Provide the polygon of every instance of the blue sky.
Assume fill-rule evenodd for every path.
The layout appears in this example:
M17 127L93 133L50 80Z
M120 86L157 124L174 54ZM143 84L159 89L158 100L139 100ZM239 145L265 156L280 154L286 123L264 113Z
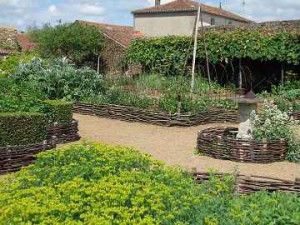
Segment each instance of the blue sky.
M59 20L66 22L72 22L77 19L118 24L132 25L132 16L130 12L135 9L147 7L154 5L154 0L0 0L0 26L13 26L18 28L21 30L25 30L27 26L40 25L44 23L50 22L54 24ZM282 1L278 0L246 0L246 6L243 12L242 9L242 0L221 0L224 8L235 12L255 21L283 20L288 19L300 19L300 0L286 0ZM210 5L219 6L220 0L202 0L202 2ZM169 2L173 0L162 0L162 3Z

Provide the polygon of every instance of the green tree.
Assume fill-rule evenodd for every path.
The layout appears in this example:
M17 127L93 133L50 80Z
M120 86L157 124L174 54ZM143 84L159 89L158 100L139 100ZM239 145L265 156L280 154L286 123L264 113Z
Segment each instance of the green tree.
M42 57L50 58L57 57L65 57L72 61L78 65L81 65L88 61L93 61L95 62L104 44L104 38L99 29L91 26L85 25L76 22L71 24L60 24L54 27L46 23L41 29L35 28L31 28L30 33L33 41L37 43L39 51Z

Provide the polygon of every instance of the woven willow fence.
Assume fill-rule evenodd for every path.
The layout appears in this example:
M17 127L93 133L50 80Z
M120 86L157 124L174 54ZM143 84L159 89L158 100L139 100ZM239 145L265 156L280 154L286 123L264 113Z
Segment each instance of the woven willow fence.
M50 140L55 139L55 140L57 144L64 143L72 142L80 140L80 137L78 133L78 121L74 120L73 120L69 123L65 124L61 124L55 123L50 125L47 129L47 140Z
M235 178L235 191L240 194L246 194L264 190L267 191L271 192L278 191L294 193L300 194L300 178L295 179L295 181L291 181L273 178L260 176L254 176L236 175ZM194 172L192 173L193 177L197 184L200 184L210 179L211 175L210 173ZM222 177L227 175L229 174L217 173L212 175L222 178Z
M293 119L300 120L300 111L296 112L295 112L291 115L295 118Z
M183 126L183 127L200 125L210 123L237 122L238 120L238 115L237 111L228 111L219 109L193 114L182 115L178 116L177 114L170 114L162 112L156 112L137 108L128 106L112 105L107 104L103 105L98 105L78 102L74 104L74 112L80 114L104 117L112 119L116 119L124 121L136 122L140 122L157 125L164 126Z
M239 139L235 138L237 132L237 128L223 128L218 127L214 128L210 128L199 132L197 140L197 149L201 154L215 158L241 162L264 163L269 163L274 162L281 161L285 160L286 147L286 143L284 139L276 141L265 141L249 140Z
M22 167L27 166L34 162L36 154L44 151L52 149L56 147L55 143L47 142L43 142L45 143L29 144L30 145L14 146L0 147L0 175L20 170Z

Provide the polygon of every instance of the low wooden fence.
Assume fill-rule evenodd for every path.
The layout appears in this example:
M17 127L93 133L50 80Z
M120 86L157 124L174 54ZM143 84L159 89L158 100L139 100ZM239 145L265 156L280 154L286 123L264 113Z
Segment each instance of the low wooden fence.
M14 146L0 147L0 175L20 170L22 167L27 166L34 162L36 154L44 151L52 149L56 147L55 143L49 142L43 142L45 143L29 144L30 145Z
M236 192L240 194L244 194L253 193L259 191L266 191L270 192L279 191L283 192L296 193L300 195L300 178L295 179L295 181L291 181L273 178L260 176L255 176L235 175L235 188ZM198 185L204 182L209 180L212 175L212 173L193 172L193 178ZM222 177L229 174L216 173L212 176Z
M300 111L296 112L295 111L292 115L294 119L299 120L300 120Z
M137 108L128 106L112 105L106 104L102 105L90 104L78 102L74 104L74 112L80 114L104 117L112 119L116 119L124 121L135 122L140 122L157 125L164 126L181 126L183 127L194 126L211 123L238 122L238 115L237 111L228 111L220 109L213 110L209 110L205 112L201 112L196 114L190 114L184 115L170 114L162 112L158 112L147 110Z
M276 141L262 141L252 140L236 139L234 133L237 133L237 128L224 128L216 127L203 130L204 131L199 132L197 140L197 150L204 155L219 159L231 160L241 162L264 163L269 163L274 162L281 161L285 160L286 152L286 143L284 139Z
M67 124L61 124L55 123L48 126L47 131L47 140L50 140L55 139L56 143L58 144L72 142L80 140L80 137L78 133L78 121L74 120Z

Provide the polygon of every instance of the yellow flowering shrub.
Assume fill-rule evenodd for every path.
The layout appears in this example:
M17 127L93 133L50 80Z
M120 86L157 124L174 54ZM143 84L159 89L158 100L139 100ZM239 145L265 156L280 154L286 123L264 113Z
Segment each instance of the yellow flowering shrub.
M296 195L272 194L262 193L246 196L234 196L232 190L233 177L225 177L223 181L213 176L211 181L201 185L196 185L188 173L173 167L167 167L160 162L153 160L150 156L142 154L131 148L109 146L104 144L83 143L39 154L36 163L17 173L0 177L0 224L93 224L97 225L126 224L137 224L142 225L161 224L165 225L210 224L295 224L300 221L299 214L300 200Z

